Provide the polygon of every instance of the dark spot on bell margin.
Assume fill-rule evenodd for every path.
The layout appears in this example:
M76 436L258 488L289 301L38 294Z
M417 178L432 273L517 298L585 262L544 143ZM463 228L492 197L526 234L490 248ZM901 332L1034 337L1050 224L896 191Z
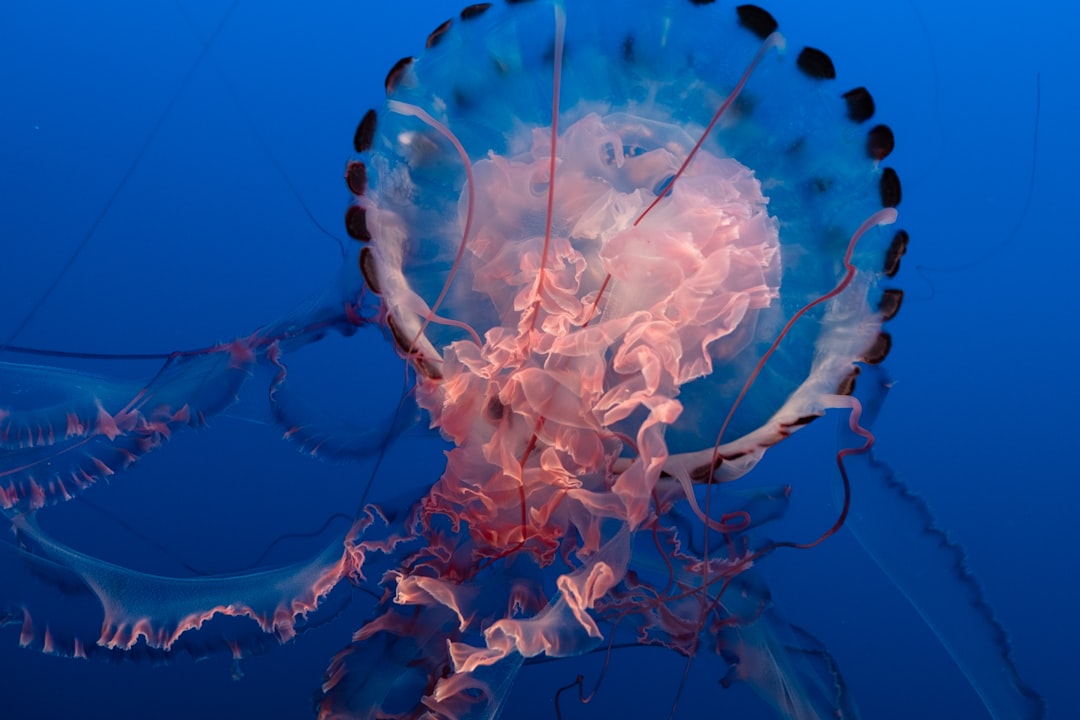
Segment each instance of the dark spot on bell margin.
M879 183L879 188L882 206L887 208L896 207L901 202L901 188L899 179L897 173L891 168L884 168Z
M691 470L689 474L693 483L709 483L714 472L723 462L723 458L717 457L715 467L710 463L705 464Z
M870 347L863 353L862 360L869 364L879 364L887 357L892 345L891 335L885 332L881 332Z
M350 237L360 241L366 242L371 240L371 236L366 223L366 210L362 207L358 205L353 205L348 208L345 217L346 230Z
M425 47L429 49L434 47L441 41L443 37L452 25L452 19L451 19L444 22L431 32L427 38Z
M830 58L823 52L814 48L805 47L800 53L797 59L797 66L808 76L815 79L835 79L835 68Z
M905 253L909 242L909 236L906 230L898 230L894 235L886 255L883 271L886 276L891 278L895 276L899 270L900 266L900 260Z
M690 0L691 3L697 6L702 6L711 4L716 0Z
M736 8L740 24L751 31L763 40L778 29L778 24L771 14L761 8L754 5L741 5Z
M373 109L369 109L365 114L358 126L354 135L354 149L359 153L367 151L372 145L376 129L377 117L377 112Z
M888 321L894 318L900 310L903 301L904 293L902 289L886 289L883 293L878 305L878 312L881 314L884 321Z
M404 57L397 61L387 74L384 83L385 91L387 95L392 94L396 88L406 70L412 63L414 58L410 56Z
M367 180L366 167L363 162L352 160L347 163L344 177L348 188L355 196L361 196L366 192L367 184Z
M361 250L359 258L359 266L363 277L367 286L376 294L381 294L381 287L379 283L373 256L370 247L365 246Z
M414 364L418 371L429 379L436 380L440 380L444 377L436 365L426 358L422 356L418 356L414 358Z
M847 112L849 119L857 123L861 123L872 117L875 111L875 105L872 97L868 90L864 87L857 87L841 95L847 104Z
M415 349L410 347L411 343L411 339L404 336L402 331L398 326L394 316L389 313L386 316L386 322L394 341L397 346L404 354L409 355L415 354Z
M894 148L895 143L893 134L890 128L886 125L879 125L870 130L867 136L867 152L870 158L878 161L882 160L890 154Z
M836 394L841 395L852 395L854 392L856 384L856 378L860 375L860 370L857 366L852 368L852 372L841 381L837 389Z
M461 11L460 16L461 20L466 21L479 17L491 7L492 3L478 3L466 7Z

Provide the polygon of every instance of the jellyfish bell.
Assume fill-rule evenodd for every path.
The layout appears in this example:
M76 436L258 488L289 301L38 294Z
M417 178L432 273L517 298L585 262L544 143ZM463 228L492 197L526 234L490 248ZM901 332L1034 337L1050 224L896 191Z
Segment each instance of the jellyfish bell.
M619 454L615 492L638 493L636 520L642 519L647 496L661 473L701 481L735 479L751 469L766 448L835 404L859 360L880 356L884 257L894 233L861 224L891 223L900 191L893 172L880 168L882 127L868 128L870 95L860 87L841 97L830 78L825 54L803 49L792 69L771 16L752 5L739 7L729 43L703 42L702 13L716 10L679 1L646 22L600 24L587 4L531 3L524 8L492 6L439 29L425 54L391 70L387 108L360 123L368 183L356 202L366 217L363 273L380 294L394 341L419 370L418 396L444 434L465 454L508 441L507 455L517 457L533 442L537 462L545 452L574 456L556 472L572 479L603 471L606 456ZM844 252L858 232L852 276L834 296L796 323L770 362L737 402L758 362L796 311L833 291L845 275ZM645 485L628 490L641 465L650 467ZM737 410L714 452L726 415L738 404ZM449 69L456 62L474 69L466 78ZM516 437L494 440L500 428Z
M539 619L494 619L478 648L455 642L453 667L466 675L513 655L578 653L601 633L588 614L627 576L634 532L662 520L673 482L708 524L690 483L734 480L751 470L765 450L830 407L846 407L857 362L884 358L879 300L892 233L878 227L895 221L900 186L893 171L881 168L887 127L867 128L873 101L863 88L837 93L830 61L822 52L804 48L791 67L772 16L753 5L737 9L729 43L706 42L700 13L713 11L688 2L669 3L647 21L601 23L590 5L554 3L475 7L434 32L424 55L395 63L388 76L385 110L365 115L356 133L364 182L350 213L364 277L381 298L383 316L399 352L417 368L417 400L453 447L446 470L425 501L429 515L443 514L468 528L478 564L523 553L543 567L571 551L580 563L557 577L558 599Z
M761 519L745 508L713 517L690 485L735 480L751 470L767 449L831 408L846 408L862 445L838 454L846 492L840 518L817 542L844 525L851 493L842 460L872 444L852 394L860 367L881 363L892 344L881 326L898 312L904 294L891 285L909 236L891 228L902 193L896 172L882 165L895 146L891 129L873 122L874 102L866 88L837 89L830 57L816 48L786 49L770 13L742 4L725 20L711 3L671 2L645 12L602 15L585 3L536 2L474 5L432 32L424 55L396 62L386 77L387 106L364 116L356 135L364 182L350 213L363 248L358 262L399 352L417 368L417 401L452 444L445 472L423 501L425 518L450 517L475 568L455 577L455 588L400 593L399 604L452 609L470 638L447 632L450 674L437 682L433 697L449 698L465 687L488 698L481 705L496 713L502 695L485 684L484 671L503 678L522 657L584 653L605 635L596 619L616 607L655 628L657 607L675 608L679 601L653 586L653 598L629 611L624 582L642 566L642 551L632 538L643 528L667 527L674 502L688 502L707 528L730 540ZM554 595L537 615L468 616L459 606L461 584L491 585L485 573L498 562L525 556L554 577ZM786 683L796 700L770 697L782 714L801 717L842 711L813 696L814 673L789 664L743 663L740 676L765 694ZM724 554L722 567L698 566L697 588L718 609L725 589L768 551ZM732 610L716 622L740 625L744 655L770 656L781 632L757 634ZM658 642L694 655L695 642L666 625ZM992 686L994 671L968 660L976 686ZM714 42L715 21L733 26L722 42ZM1038 714L1037 704L1017 701L1027 714ZM1012 675L1013 700L1026 694Z

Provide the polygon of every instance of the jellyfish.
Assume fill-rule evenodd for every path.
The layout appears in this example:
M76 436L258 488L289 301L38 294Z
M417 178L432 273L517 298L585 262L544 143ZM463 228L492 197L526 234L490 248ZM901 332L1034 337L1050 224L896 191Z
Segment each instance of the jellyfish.
M524 666L637 645L664 649L687 661L672 716L691 668L708 673L716 687L747 685L784 718L858 717L839 665L815 636L786 619L758 569L774 554L811 549L849 527L938 635L994 718L1042 717L1041 700L1018 678L1000 629L953 545L873 453L872 421L891 381L881 367L893 340L883 327L901 308L904 293L892 283L910 238L896 227L901 181L885 162L895 147L892 129L878 122L868 89L838 87L830 56L813 46L789 47L774 16L760 7L688 0L624 4L616 14L588 1L510 0L470 5L428 35L424 53L397 61L385 77L386 104L361 116L344 180L354 199L344 217L351 243L342 269L315 299L235 340L168 354L152 377L135 383L32 363L0 365L0 505L10 526L0 618L27 648L81 659L229 654L238 659L296 639L352 587L368 598L362 623L329 662L314 705L318 718L490 718L523 712L507 705ZM379 456L419 418L449 444L442 474L375 501L364 488L344 527L311 557L234 572L166 576L102 559L51 531L46 515L171 451L188 429L208 426L244 399L253 376L265 378L267 411L286 441L307 457L346 463ZM409 386L394 407L348 422L324 413L292 388L291 359L311 345L370 332L382 332L404 361ZM829 412L847 415L844 443L836 455L839 502L835 520L809 538L775 538L773 529L799 491L797 480L745 487L769 449ZM80 608L64 608L65 595L78 596Z

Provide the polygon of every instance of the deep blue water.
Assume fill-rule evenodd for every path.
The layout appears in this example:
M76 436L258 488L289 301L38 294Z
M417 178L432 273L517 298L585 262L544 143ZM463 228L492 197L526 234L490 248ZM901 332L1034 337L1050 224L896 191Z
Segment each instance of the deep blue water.
M339 236L348 195L341 178L356 123L366 109L381 103L384 72L399 57L420 51L426 34L457 9L457 2L237 3L202 60L199 48L221 22L230 2L6 3L0 10L0 334L5 338L26 315L91 228L85 249L18 338L18 345L118 353L198 347L249 332L318 290L339 266L338 248L305 213ZM1079 11L1049 4L891 3L831 0L825 3L768 2L790 42L827 49L845 86L867 85L898 140L891 162L905 183L900 222L913 236L901 276L908 300L890 329L896 342L887 364L896 382L877 426L878 452L932 507L939 521L968 551L970 565L1011 637L1020 674L1047 699L1051 718L1073 718L1080 706L1072 670L1079 634L1080 577L1076 448L1075 321L1080 309L1073 278L1080 253L1073 215L1080 98L1072 78ZM188 433L100 495L111 515L73 512L64 531L87 547L102 546L136 564L161 554L138 538L152 537L213 572L240 568L279 533L313 529L333 511L348 511L371 467L315 465L288 449L266 450L264 418L242 414L221 419L229 433ZM0 718L304 718L330 656L345 643L364 613L353 608L288 645L244 661L239 682L223 657L163 666L77 662L19 650L11 627L0 633ZM837 659L866 719L987 717L977 699L931 633L846 533L812 552L775 555L764 570L784 614L822 639ZM371 332L354 345L332 344L297 362L338 371L312 374L311 398L333 397L365 410L393 405L399 374L393 353ZM655 650L617 652L595 704L563 703L565 718L600 717L618 707L630 717L666 716L683 666ZM773 451L757 471L794 485L797 501L827 516L833 435L814 426ZM429 482L440 474L441 446L415 432L391 449L376 480L382 488ZM773 717L746 690L722 690L700 677L696 691L680 707L680 717ZM553 718L552 693L579 671L554 665L527 669L517 686L538 718ZM1037 168L1029 205L1037 74L1041 89ZM94 370L146 375L154 365L93 366ZM308 550L298 542L281 550L288 558ZM595 677L600 661L580 666Z

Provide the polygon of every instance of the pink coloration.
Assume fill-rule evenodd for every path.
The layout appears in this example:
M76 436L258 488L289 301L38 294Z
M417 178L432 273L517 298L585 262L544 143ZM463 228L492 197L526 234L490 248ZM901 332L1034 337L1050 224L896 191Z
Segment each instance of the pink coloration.
M32 620L28 611L23 609L23 620L20 632L19 643L20 647L28 647L33 641L35 634Z
M520 122L497 150L465 146L448 99L414 81L408 60L395 67L392 93L371 160L371 182L356 190L367 237L357 260L369 287L340 293L245 337L202 350L174 354L147 384L58 380L46 370L27 371L30 384L69 388L75 398L58 409L0 408L0 439L30 451L0 470L0 497L22 542L91 590L103 614L98 638L38 632L24 612L22 644L77 656L145 647L172 653L216 616L234 617L285 643L341 580L379 584L380 605L326 670L320 719L496 716L514 675L527 658L575 656L627 637L694 657L711 655L778 700L793 717L817 717L798 673L783 663L791 651L771 629L782 626L749 569L778 547L812 547L836 531L848 515L848 496L836 523L812 543L754 542L748 532L784 513L790 488L728 496L711 486L747 473L770 447L831 407L851 410L851 427L866 443L837 455L846 494L850 491L842 459L867 449L874 438L859 425L859 401L836 393L880 331L881 317L867 299L878 271L853 265L853 250L867 229L896 219L892 208L875 213L851 236L842 259L832 227L810 247L830 254L814 260L796 292L782 297L781 224L762 185L784 181L739 163L722 142L706 143L761 61L783 39L771 34L742 71L708 88L709 107L685 128L661 102L590 100L561 111L567 7L554 2L550 123ZM274 420L311 456L334 455L341 439L288 406L286 352L335 328L347 335L367 322L363 300L368 290L379 295L378 318L418 372L414 399L452 446L441 478L407 503L364 506L347 536L304 563L224 577L166 578L121 568L66 547L43 532L31 513L123 470L185 426L199 426L233 401L243 380L259 365L270 372L269 401ZM735 438L725 438L731 418L793 327L815 307L806 357L786 358L757 418ZM669 428L711 418L691 452L669 440ZM253 646L221 633L216 642L237 659ZM358 137L377 135L368 115ZM659 80L646 78L641 86L666 92ZM415 702L398 708L403 685ZM607 71L606 59L583 68ZM396 425L374 444L380 451ZM801 246L785 262L796 267Z
M262 631L275 636L284 643L296 635L296 623L318 607L322 599L344 579L362 579L362 569L369 555L389 553L402 540L393 536L363 539L373 522L386 522L372 510L355 523L342 543L335 543L309 561L271 570L218 578L169 578L138 573L79 553L51 539L28 518L17 516L12 520L18 531L37 542L46 557L76 573L100 600L104 615L100 637L92 641L102 648L130 650L143 641L148 647L171 650L185 633L197 630L216 615L254 619ZM22 646L35 645L48 652L58 652L47 628L39 638L29 614L25 611L20 638ZM70 638L71 655L85 657L84 637ZM235 656L243 655L243 649L233 640L227 640Z
M0 508L30 511L75 497L99 480L119 472L167 442L178 428L204 426L208 418L235 402L239 389L261 361L279 368L271 393L272 404L285 380L285 367L281 360L282 347L301 346L333 329L349 334L365 322L358 313L356 296L342 306L334 287L328 293L334 301L330 308L313 303L296 318L287 315L275 324L246 337L200 349L168 354L162 368L145 384L83 374L57 368L0 364L12 388L0 388L0 410L0 449L5 453L5 464L0 470ZM309 441L304 427L293 431L300 443Z
M177 427L194 424L192 417L202 420L202 410L192 416L192 378L186 372L200 366L203 372L193 379L204 405L218 409L230 403L242 378L250 374L249 366L235 364L241 355L233 345L192 353L187 357L175 355L148 385L141 385L90 377L79 386L80 394L63 406L7 411L0 426L0 438L10 449L7 466L0 471L0 481L4 490L0 498L3 508L37 509L48 503L71 499L102 478L111 476L166 442ZM29 385L46 389L63 382L70 373L46 368L30 368Z
M77 437L82 435L85 433L85 429L80 420L77 414L68 412L67 415L67 426L65 434L65 438Z
M442 605L452 610L459 619L460 629L465 630L473 619L464 615L475 602L479 588L455 584L442 579L415 575L399 575L396 584L395 603L406 605Z
M94 426L94 434L102 435L111 440L113 440L122 433L114 417L110 415L98 401L97 405L98 413ZM135 417L130 413L124 413L127 419L132 419ZM132 426L127 424L129 428Z
M588 116L567 129L559 141L561 188L554 205L560 233L551 238L551 257L533 323L530 311L540 269L542 237L513 239L515 218L544 211L547 200L529 191L531 180L549 164L550 135L537 129L529 155L511 159L492 156L474 167L477 220L468 247L469 274L502 312L504 325L488 331L485 346L459 340L443 352L442 380L421 383L417 398L457 447L449 453L447 473L432 492L432 507L461 509L454 515L483 531L495 554L516 544L536 543L540 554L569 533L596 538L594 525L602 516L623 519L634 529L649 515L650 498L668 455L661 430L681 413L677 387L712 370L712 363L742 321L776 297L779 268L778 235L751 173L736 163L703 152L669 197L637 226L632 224L652 197L639 191L624 196L596 178L599 173L628 172L645 165L676 169L680 159L662 149L616 161L616 168L604 168L593 148L610 136L622 148L621 133L642 131L643 120ZM640 410L646 413L633 439L638 456L615 476L609 466L619 455L617 424ZM604 277L612 277L598 315L584 327ZM492 402L504 409L494 423L483 412ZM647 124L650 133L682 133L676 128ZM563 232L596 240L573 244ZM522 523L522 496L529 511Z
M558 128L563 9L557 4L551 127L530 127L508 143L514 152L471 159L446 124L415 104L389 100L390 112L419 120L451 143L465 165L456 226L463 229L437 297L429 306L412 286L402 259L409 246L409 218L382 204L377 184L361 199L373 238L369 248L387 318L403 356L439 368L436 375L420 372L415 397L453 447L448 453L446 471L423 500L418 538L431 538L441 517L463 535L437 560L394 572L395 603L452 618L462 641L445 621L428 631L447 638L448 655L426 650L436 684L423 701L440 701L483 685L485 673L536 655L563 656L585 652L605 637L597 621L636 617L649 640L694 655L705 629L754 622L766 607L727 609L724 591L763 554L734 540L756 521L744 508L715 517L698 507L690 472L728 481L748 471L768 448L829 407L852 405L833 393L880 328L880 317L866 306L865 287L847 293L855 275L850 255L866 229L895 220L892 208L873 215L851 238L844 261L847 272L832 290L808 303L781 330L729 409L729 418L794 322L818 304L842 296L846 326L822 341L828 351L766 425L724 445L722 428L714 449L672 455L664 433L684 412L680 389L738 358L756 334L759 317L775 317L782 273L779 225L752 169L704 148L705 137L732 103L763 56L783 40L770 35L701 134L693 137L679 127L625 112L587 113ZM514 602L543 608L531 613L482 604L474 587L490 588L489 569L505 562L559 565L552 598L533 590L514 595ZM427 331L445 299L456 291L484 301L496 320L442 346ZM721 552L685 553L666 513L683 499L724 544ZM656 545L671 578L664 590L630 576L635 536L668 533L671 550ZM356 635L358 640L415 635L392 609ZM345 682L346 652L333 665L335 686ZM764 653L776 650L767 637L759 640Z
M766 39L734 87L714 114L711 120L699 137L692 150L688 153L672 179L635 221L635 226L668 194L676 181L678 181L720 119L738 97L754 70L769 51L775 48L783 49L787 43L779 33L773 32Z
M513 158L491 157L475 164L467 211L475 227L462 262L502 315L503 324L488 331L483 347L467 340L453 343L442 353L441 380L421 382L417 399L456 446L448 455L447 472L425 500L428 517L441 512L469 525L478 557L499 558L515 552L529 553L544 566L567 537L583 539L575 553L585 564L557 578L558 599L534 617L498 620L484 632L486 648L451 642L450 655L455 675L439 681L436 698L455 692L463 677L513 656L574 655L602 635L590 614L626 576L631 533L656 518L653 500L668 454L662 430L679 416L678 386L708 373L742 323L777 297L780 267L777 230L751 172L734 162L700 152L696 162L670 190L670 198L644 216L653 198L639 190L623 196L596 179L599 173L678 168L679 158L659 148L636 158L616 158L616 169L605 169L593 149L609 136L618 149L626 132L679 133L677 129L626 117L604 118L590 114L567 129L557 147L549 133L536 129L529 154ZM459 593L436 580L401 576L396 602L423 605L441 602L467 624ZM554 162L544 151L559 147L560 194L539 197L529 189L535 177ZM545 237L515 239L516 218L541 212L549 204L559 222L545 222ZM623 444L617 424L644 412L633 440L635 456L614 472ZM750 564L713 562L713 569L729 578ZM601 530L605 518L626 524L613 539ZM542 246L551 246L546 266Z

